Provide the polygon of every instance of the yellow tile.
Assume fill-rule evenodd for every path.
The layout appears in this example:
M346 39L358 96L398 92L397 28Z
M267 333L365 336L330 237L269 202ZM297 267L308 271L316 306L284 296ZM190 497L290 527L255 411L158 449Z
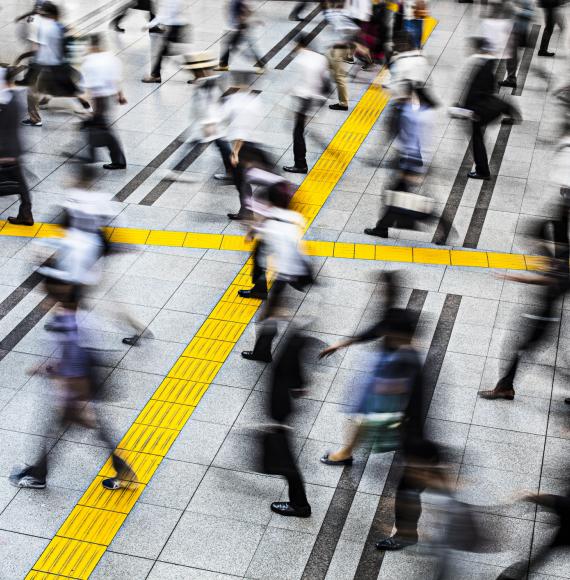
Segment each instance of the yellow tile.
M355 259L360 259L375 260L375 245L359 244L355 244Z
M451 264L454 266L483 267L488 267L488 260L486 252L465 251L457 250L451 250Z
M210 315L210 318L214 319L230 321L230 322L249 323L257 311L257 306L243 303L244 304L235 304L228 302L219 302Z
M38 238L61 238L64 233L63 229L59 225L53 224L42 224L36 236Z
M44 572L40 572L33 570L26 575L25 580L75 580L70 577L66 576L56 575Z
M334 242L310 241L304 241L303 248L306 254L311 256L332 257L334 253Z
M142 425L136 423L131 426L117 447L120 449L135 451L152 454L160 456L165 456L178 435L178 431L164 428Z
M143 484L147 484L162 461L162 457L156 455L124 450L123 449L114 451L119 457L128 463L134 473L133 477L122 478L125 480ZM101 470L99 475L106 478L116 477L117 473L113 466L111 456Z
M247 242L243 236L227 235L223 235L220 249L224 250L243 251L249 252L252 251L255 244L252 242Z
M196 406L209 386L209 383L201 383L167 377L161 384L159 388L152 397L152 399L165 401L189 405Z
M168 377L203 383L209 383L212 381L223 364L204 360L187 357L180 357L169 373Z
M235 345L235 343L205 338L195 336L185 350L183 356L193 357L216 362L224 362Z
M81 580L87 580L99 561L107 547L99 545L56 536L49 544L33 568L38 571L43 571L62 576L66 576Z
M422 45L426 43L439 21L430 16L424 19L422 35Z
M150 233L150 230L123 228L114 228L109 241L116 243L135 244L145 244Z
M115 228L113 227L104 227L103 230L105 236L110 240L110 238L111 238Z
M58 532L58 536L86 542L108 546L122 525L128 514L77 505L63 524Z
M446 265L450 264L450 254L449 250L442 249L422 248L413 248L413 260L415 263L428 264L442 264Z
M170 246L175 247L179 247L183 246L187 234L184 232L156 231L151 231L149 236L146 242L147 245Z
M543 271L549 267L548 262L544 257L538 256L524 256L525 261L527 270L534 271Z
M107 490L102 486L102 482L105 478L98 475L90 485L78 503L80 505L128 514L144 490L146 485L133 483L126 487L121 488L117 490Z
M204 323L195 336L209 338L230 342L237 342L243 333L247 325L244 323L233 322L209 318Z
M184 243L184 247L208 249L219 249L222 241L222 234L209 234L191 233L187 233Z
M523 256L514 254L496 253L488 252L488 257L489 267L492 268L509 269L526 270L526 264Z
M239 285L233 282L223 294L220 300L224 302L229 302L235 304L242 304L259 306L262 301L254 298L243 298L239 296L238 291L243 290L250 289L252 285L251 279L246 283ZM235 279L247 280L248 278L244 276L239 276Z
M349 243L345 243L335 242L334 245L334 251L333 255L337 258L350 258L350 259L354 258L355 250L355 244Z
M376 260L395 262L413 262L413 255L412 248L408 247L390 246L376 246Z
M38 232L43 224L37 223L32 226L27 226L13 225L9 223L5 223L5 224L1 231L1 236L26 237L35 237Z
M195 409L194 406L185 405L155 400L151 399L145 406L135 421L139 424L165 428L180 431L184 426Z

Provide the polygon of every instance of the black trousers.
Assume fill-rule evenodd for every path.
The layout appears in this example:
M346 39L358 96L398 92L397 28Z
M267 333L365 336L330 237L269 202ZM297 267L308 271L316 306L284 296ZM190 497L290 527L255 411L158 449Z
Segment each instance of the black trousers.
M161 77L161 73L162 61L169 53L171 43L178 43L180 40L184 26L179 26L175 25L173 26L169 26L165 32L164 32L162 45L157 56L151 71L151 77Z
M490 171L487 153L484 140L484 133L486 125L480 122L473 121L472 126L473 154L475 163L475 169L478 174L485 176L490 176Z
M299 99L299 106L295 116L295 123L293 133L293 142L294 164L296 167L305 168L307 167L306 155L305 128L307 121L307 116L312 104L312 99Z
M507 59L506 65L507 71L507 80L516 82L516 75L519 61L518 54L519 49L523 46L524 42L523 34L513 31L510 40L511 52L512 50L511 57Z
M274 475L280 475L286 478L289 489L289 500L292 506L299 508L309 507L303 480L294 457L291 450L291 446L287 429L283 428L275 428L264 436L263 444L264 472Z
M544 12L545 26L542 37L540 47L540 51L548 51L549 44L554 28L556 20L556 12L557 8L553 7L544 7L543 10Z
M126 15L129 9L133 9L138 10L145 11L149 12L149 20L153 20L155 17L153 10L152 4L150 0L136 0L125 7L123 11L116 16L112 21L112 26L119 26L122 21Z
M264 62L257 53L254 44L247 33L248 26L243 25L230 33L223 52L222 52L219 64L224 67L229 66L230 55L232 51L237 49L244 40L247 44L248 48L256 64L259 63L259 66L264 66Z
M20 200L19 215L31 214L32 205L30 193L21 165L17 159L15 163L8 165L0 165L0 197L3 195L10 195L14 194L20 196Z
M120 143L108 121L107 114L109 110L109 101L110 97L99 97L94 99L93 105L94 113L93 117L88 125L88 162L93 164L96 160L96 150L103 147L108 149L113 164L126 165L126 159Z
M421 494L425 489L425 485L419 483L418 478L414 477L414 471L418 468L413 468L406 466L396 492L395 501L395 527L397 536L410 541L417 541L418 535L418 523L422 512L421 499Z
M267 273L265 268L260 261L260 256L263 250L264 241L259 240L256 245L252 255L253 264L252 275L253 291L261 293L267 293L268 290L267 285Z

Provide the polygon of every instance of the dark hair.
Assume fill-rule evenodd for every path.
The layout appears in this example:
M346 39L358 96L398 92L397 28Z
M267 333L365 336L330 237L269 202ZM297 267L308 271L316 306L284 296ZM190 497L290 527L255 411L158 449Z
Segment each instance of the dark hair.
M283 209L288 209L292 195L291 194L291 188L288 182L283 181L268 187L267 192L267 197L270 203L274 206Z
M413 336L415 329L415 325L410 312L404 309L398 308L391 308L386 314L385 318L388 334L398 335L403 337L407 337L411 338Z
M41 9L42 14L53 18L58 19L60 15L60 11L58 7L53 2L47 1L42 4Z

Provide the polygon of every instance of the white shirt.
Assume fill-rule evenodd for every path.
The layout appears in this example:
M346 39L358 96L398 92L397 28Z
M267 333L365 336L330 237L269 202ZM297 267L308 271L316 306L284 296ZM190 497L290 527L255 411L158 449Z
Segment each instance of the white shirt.
M360 21L366 22L370 20L372 12L372 4L371 0L345 0L344 9L349 16L356 19Z
M184 4L183 0L161 0L157 16L148 25L149 29L160 24L167 26L184 26L187 22L184 15Z
M310 49L302 49L299 53L295 62L297 78L294 85L293 94L298 97L308 99L323 98L323 89L329 72L327 59L322 55Z
M35 63L46 66L54 66L62 64L64 58L63 49L63 42L64 34L62 25L52 19L41 17L38 18L37 38L38 50L35 57Z
M224 105L224 117L229 125L228 132L228 139L231 141L244 141L255 142L256 140L253 135L254 129L261 120L259 116L255 114L255 109L254 96L247 92L242 90L228 97Z
M429 65L427 60L420 51L413 51L405 52L395 55L394 60L390 68L390 80L383 85L391 91L395 98L402 97L400 89L402 83L410 82L415 85L419 85L424 84L429 74Z
M86 57L81 67L82 81L82 86L90 93L92 97L108 97L116 95L120 90L120 86L122 79L122 66L120 60L111 53L106 52L89 53Z
M222 92L218 82L219 76L212 76L195 80L193 86L194 90L192 96L191 106L192 110L192 118L195 125L194 138L203 142L212 141L223 137L224 129L223 120L224 112L221 100Z
M483 18L480 24L480 36L486 39L489 44L492 48L493 55L497 58L510 58L511 54L509 39L511 34L513 22L509 19L493 18Z

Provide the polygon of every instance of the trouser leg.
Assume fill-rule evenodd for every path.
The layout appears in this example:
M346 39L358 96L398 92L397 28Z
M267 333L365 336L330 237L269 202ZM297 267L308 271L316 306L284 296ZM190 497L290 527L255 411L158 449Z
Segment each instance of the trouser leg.
M32 206L30 192L26 181L24 175L22 167L18 161L15 167L15 177L16 181L19 185L20 197L20 202L19 215L22 216L26 214L31 215Z
M235 184L238 190L240 202L240 208L239 213L242 214L249 211L248 204L252 196L252 190L251 186L247 180L245 174L245 170L241 160L234 169L234 174Z
M411 541L417 541L418 535L418 523L422 512L421 499L420 495L424 488L414 480L412 468L406 467L396 493L395 502L395 523L396 535L403 539Z
M488 163L488 159L484 141L484 126L478 122L473 122L472 126L473 152L476 172L481 175L486 176L490 175L490 171Z
M218 149L222 158L226 174L230 176L233 172L233 168L231 162L231 148L229 143L224 139L216 139L214 143Z
M253 351L255 358L259 360L271 360L272 356L272 345L273 341L277 335L277 322L274 320L267 320L262 323Z
M292 506L296 508L301 508L310 507L307 498L303 479L294 457L292 453L288 434L284 431L283 435L284 439L284 455L285 475L288 485L289 497L289 501Z
M151 76L156 77L161 77L161 73L162 61L164 57L168 55L170 44L177 41L179 36L181 26L170 26L164 36L162 45L158 54L151 72Z
M347 49L341 48L332 48L329 61L337 88L339 103L344 106L348 106L347 70L345 60L347 57Z
M253 264L252 273L253 291L261 293L268 293L267 282L267 273L261 262L260 257L263 250L263 241L258 241L252 255Z
M516 75L519 61L518 54L519 47L521 46L521 38L519 33L512 32L510 40L511 48L511 57L507 59L506 67L507 67L507 80L509 81L516 82Z
M305 108L303 105L300 110L296 114L293 135L293 141L294 163L295 167L303 168L307 168L306 154L306 150L305 135L304 137L306 118Z
M39 105L40 95L37 90L37 85L29 87L27 95L27 99L28 113L29 117L32 122L37 123L41 121L41 117L39 111Z
M540 48L540 52L548 51L550 39L551 38L555 23L555 8L543 8L544 13L545 25L541 41Z
M230 55L231 51L235 49L236 46L238 46L241 39L242 34L242 30L238 29L230 33L227 43L226 43L224 51L221 56L220 60L219 65L226 68L229 64Z

